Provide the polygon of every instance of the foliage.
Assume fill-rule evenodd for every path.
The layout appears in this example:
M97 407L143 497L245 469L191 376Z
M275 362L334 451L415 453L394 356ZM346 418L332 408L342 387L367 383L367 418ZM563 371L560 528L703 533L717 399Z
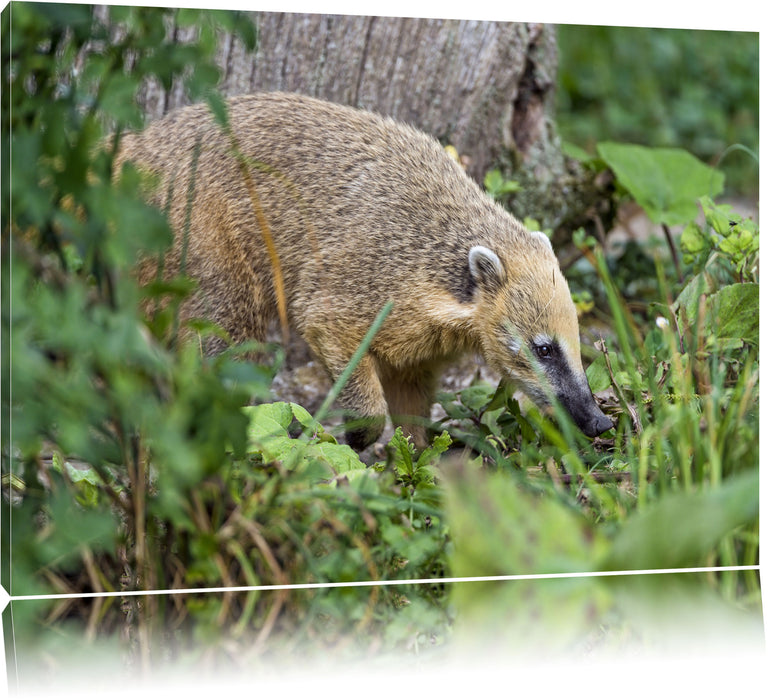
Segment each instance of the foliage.
M562 25L557 28L560 60L558 76L557 121L564 139L593 151L597 142L606 139L655 147L682 147L707 163L724 157L729 184L735 191L752 192L757 186L757 168L750 158L737 156L727 149L732 144L742 144L756 153L759 146L759 46L757 33L619 27Z
M510 200L510 195L515 193L521 191L522 187L518 181L510 178L505 178L501 171L497 169L487 171L483 181L484 190L494 199L506 207L508 207ZM538 221L530 217L523 217L522 222L529 231L537 231L541 229L548 237L552 237L552 230L542 227Z
M401 479L389 468L367 470L350 448L337 444L303 408L284 404L245 405L267 399L278 356L271 346L263 349L274 360L263 366L240 359L256 346L237 347L209 360L187 338L221 331L205 323L178 324L176 306L194 287L184 277L138 289L129 272L139 255L156 255L171 241L164 214L146 205L140 195L146 185L131 167L112 168L117 139L103 134L141 125L133 97L143 80L183 81L191 98L209 98L218 78L211 65L216 31L238 30L251 42L252 21L233 14L109 7L102 16L86 6L16 5L13 9L13 41L4 75L10 102L3 103L4 138L11 139L14 159L4 164L13 177L3 179L3 231L4 327L11 330L3 356L4 396L3 454L4 522L13 516L12 540L3 539L4 558L12 556L13 579L5 566L3 584L13 595L376 580L439 576L439 555L447 542L436 499L422 495L432 480L427 468L445 447L432 449L417 467L400 459ZM90 633L122 629L138 644L140 665L148 667L160 639L202 640L216 627L247 644L281 627L304 642L346 633L376 634L395 645L442 635L449 619L436 588L398 587L388 590L358 587L335 596L303 591L273 597L254 592L215 600L206 597L109 599L95 608L74 599L64 606L36 606L14 619L20 643L44 650L54 637L40 636L40 622L55 626L74 613L89 619ZM197 24L199 38L182 47L168 40L170 27ZM394 446L411 455L411 447L397 436Z
M496 199L500 200L505 198L509 195L520 190L521 188L520 184L515 180L504 178L500 170L494 169L487 172L484 178L483 183L484 189Z
M148 184L129 166L116 173L112 162L120 129L140 124L132 98L143 80L185 81L191 97L207 99L227 125L211 62L216 31L237 30L251 43L251 23L241 16L221 13L110 7L97 17L85 6L13 5L13 46L4 57L3 152L14 154L3 166L3 325L3 407L2 461L3 509L3 557L13 559L13 580L4 567L2 584L14 595L114 591L122 597L14 605L14 628L29 668L41 674L75 638L129 640L130 667L145 669L162 660L252 663L257 654L308 653L427 650L456 635L456 624L487 603L501 619L510 600L446 581L447 577L757 562L758 362L759 228L711 199L721 176L683 155L603 143L588 167L613 167L622 193L651 204L656 222L685 225L679 242L682 268L670 280L658 256L643 269L658 282L652 298L628 299L598 243L580 234L576 240L593 296L578 295L579 305L600 316L609 330L587 375L617 427L596 440L584 438L558 405L549 415L513 397L510 386L480 383L438 397L443 411L429 447L419 450L397 429L380 460L368 466L323 425L338 384L315 417L301 406L272 400L269 386L282 355L277 347L245 344L212 359L200 356L197 337L222 331L204 322L178 323L177 306L195 287L185 276L139 289L130 272L139 255L157 255L171 240L164 214L146 206L140 194ZM537 615L561 621L566 611L582 627L593 613L607 616L618 598L610 589L579 582L567 584L562 597L537 595L518 611L527 624ZM730 601L757 608L760 584L751 570L716 575L711 585ZM166 40L173 24L200 26L200 38L178 49ZM494 175L488 180L493 196L508 194L514 185ZM700 197L706 223L695 224L685 202ZM135 591L184 589L179 595L134 596ZM245 354L261 352L264 362L246 362Z
M697 211L697 200L703 196L714 197L722 191L724 179L722 173L705 165L689 153L681 149L655 148L608 142L597 144L597 152L606 164L614 173L620 186L626 190L644 210L653 222L670 226L685 223L695 218Z
M451 481L447 514L454 544L450 570L455 574L551 571L677 567L711 564L754 566L757 562L758 453L759 226L708 196L722 190L722 176L682 151L606 143L598 145L599 158L585 158L588 168L612 168L620 191L644 206L663 231L670 250L677 246L668 224L683 226L674 278L669 278L659 248L640 272L627 250L618 258L606 258L599 243L580 229L574 240L583 256L568 277L596 293L593 308L610 332L596 344L601 352L586 370L592 390L605 399L607 414L618 419L614 434L591 442L578 435L556 406L556 425L527 405L521 407L501 386L492 394L484 384L440 397L446 416L441 423L457 440L475 446L496 471L492 479L477 481L469 472L459 471ZM760 587L753 571L721 574L717 586L726 595L757 601ZM640 273L656 282L651 295L628 299L622 279L632 285ZM604 584L584 592L601 611L616 605ZM454 589L454 603L465 610L481 609L472 592L461 600ZM514 514L505 530L497 520L500 513ZM700 204L706 223L695 222Z
M716 271L716 276L725 284L733 281L746 282L756 282L759 277L759 227L750 219L745 219L733 211L730 205L718 205L708 197L701 197L700 202L703 210L705 226L693 221L688 222L681 235L680 243L684 256L684 262L693 266L693 271L696 275L700 270L713 265Z

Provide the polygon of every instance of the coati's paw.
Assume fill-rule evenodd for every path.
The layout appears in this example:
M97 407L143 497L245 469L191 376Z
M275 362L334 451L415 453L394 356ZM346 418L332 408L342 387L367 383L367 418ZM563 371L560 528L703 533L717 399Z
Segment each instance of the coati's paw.
M349 420L346 427L345 438L348 445L358 452L363 450L378 440L383 431L386 421L385 416L361 416Z

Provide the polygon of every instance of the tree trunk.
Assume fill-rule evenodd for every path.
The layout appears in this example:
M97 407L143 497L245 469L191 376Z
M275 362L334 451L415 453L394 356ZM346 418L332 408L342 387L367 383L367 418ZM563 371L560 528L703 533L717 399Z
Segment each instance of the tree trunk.
M547 125L547 104L551 98L557 57L554 27L537 24L274 13L256 13L260 47L250 56L234 36L223 36L217 60L224 72L223 90L228 95L275 90L293 91L374 111L413 124L451 145L468 158L469 173L480 182L488 168L506 151L519 154L521 162L544 171L562 166L558 145ZM180 87L165 95L158 87L149 87L144 96L147 113L154 118L184 103L185 97ZM178 31L175 38L185 42L188 34Z

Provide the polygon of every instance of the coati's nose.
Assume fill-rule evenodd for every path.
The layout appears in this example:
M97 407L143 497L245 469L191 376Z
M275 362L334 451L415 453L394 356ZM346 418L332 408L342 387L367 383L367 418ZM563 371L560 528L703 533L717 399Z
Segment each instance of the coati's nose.
M584 426L583 431L587 437L595 437L614 427L614 423L606 415L599 411L598 414L593 416L591 420Z

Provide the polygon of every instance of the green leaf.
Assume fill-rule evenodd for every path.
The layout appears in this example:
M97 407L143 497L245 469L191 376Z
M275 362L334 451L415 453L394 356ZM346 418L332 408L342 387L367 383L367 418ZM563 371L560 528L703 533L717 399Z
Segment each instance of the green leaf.
M587 151L575 144L563 140L561 147L562 153L566 156L585 164L594 159Z
M411 476L413 468L413 457L415 453L415 449L404 435L401 427L397 427L387 447L393 450L395 455L395 467L398 474L402 476Z
M731 223L740 220L740 216L734 214L730 205L722 205L715 203L709 196L703 196L700 201L706 221L719 235L726 236L730 233Z
M103 86L101 105L106 114L116 119L118 123L136 128L142 126L142 114L137 104L135 97L138 86L137 78L131 75L123 73L112 73Z
M722 191L724 180L722 173L706 165L691 154L681 149L665 148L649 148L637 145L604 142L598 144L598 151L601 157L614 172L619 182L644 209L652 221L659 224L676 225L686 224L697 216L697 201L705 195L713 197Z
M200 100L216 88L221 78L221 72L217 67L210 65L203 65L185 81L186 87L193 100Z
M361 469L365 466L350 446L337 444L318 422L302 407L296 404L284 402L277 402L244 408L244 412L249 416L248 435L248 451L258 451L266 461L284 461L289 465L320 460L328 466L330 476ZM315 437L309 438L298 438L289 436L289 431L295 421Z
M248 450L259 450L269 460L276 459L287 453L289 446L288 430L293 419L293 411L290 403L277 402L248 407L243 410L249 416L249 423L247 431L248 439Z
M417 461L418 468L423 467L435 461L449 448L452 443L452 439L446 430L441 434L435 437L431 445L423 450Z
M109 510L96 510L79 506L73 499L70 493L64 489L52 496L46 508L50 514L52 526L39 544L41 562L50 565L56 563L63 567L67 567L78 564L82 548L87 547L94 552L105 551L112 552L118 529L117 517Z
M582 516L557 500L526 492L508 474L482 470L462 462L449 465L442 473L445 504L452 540L455 544L451 559L452 575L459 577L589 571L601 547L605 546L605 541L593 530Z
M655 504L632 516L624 523L612 542L611 548L601 562L601 570L633 570L688 567L702 565L708 554L720 540L737 527L748 524L757 517L759 506L759 477L755 470L729 480L717 488L693 493L680 493L667 496Z
M709 242L699 225L695 222L690 222L684 229L681 235L680 242L681 249L689 255L694 256L701 252L709 246Z
M224 129L227 129L229 125L228 107L224 98L221 94L215 91L210 91L207 95L206 100L212 112L214 119L219 126Z
M180 8L176 10L175 15L176 24L180 27L191 27L195 26L203 21L203 14L201 10L196 8Z
M489 384L482 383L470 386L463 389L459 392L459 399L462 404L477 413L482 411L488 407L494 397L493 387Z
M710 274L704 271L691 279L686 285L675 301L674 306L675 311L683 311L687 324L692 325L695 321L698 311L701 296L713 293L716 289L716 283Z
M353 473L365 469L365 465L360 460L357 453L348 445L340 444L329 442L317 442L307 446L304 452L305 459L319 458L331 467L337 475Z
M182 276L166 279L155 279L148 283L143 289L146 294L151 297L157 298L169 295L175 298L182 299L189 295L196 290L198 283L193 278Z
M497 199L506 195L520 191L521 187L517 181L513 180L505 179L499 170L491 170L486 173L483 181L484 189L490 194Z
M739 283L726 286L708 299L709 309L709 329L719 339L727 339L742 340L756 345L759 341L759 285L752 283Z
M601 354L587 367L586 374L590 388L593 393L597 393L606 389L611 385L611 376L608 369L605 356ZM619 365L617 361L617 356L611 356L614 371L619 370Z

